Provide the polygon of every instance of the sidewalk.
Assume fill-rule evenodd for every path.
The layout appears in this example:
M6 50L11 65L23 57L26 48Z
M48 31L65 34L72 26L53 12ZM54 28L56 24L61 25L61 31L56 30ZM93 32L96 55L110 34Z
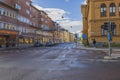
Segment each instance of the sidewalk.
M104 57L105 60L120 60L120 49L114 49L113 47L111 57L107 56ZM83 44L79 43L81 44L78 44L77 49L90 50L101 51L105 51L103 52L109 53L109 49L107 48L98 48L88 47L84 47Z
M100 48L88 47L84 47L84 45L80 43L79 45L78 43L77 49L81 49L92 50L97 50L108 51L110 49L106 48ZM120 49L112 48L113 51L120 51Z
M21 45L14 47L9 47L5 48L7 47L0 48L0 50L4 50L15 49L20 49L25 48L29 48L33 46L33 44L27 44L29 45L25 44L27 45Z

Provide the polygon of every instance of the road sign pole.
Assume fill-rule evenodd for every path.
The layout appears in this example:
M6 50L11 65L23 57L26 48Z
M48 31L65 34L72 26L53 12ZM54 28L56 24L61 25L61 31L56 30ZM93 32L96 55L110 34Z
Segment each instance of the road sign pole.
M111 45L111 41L107 42L109 43L109 56L111 57L112 52Z
M112 50L111 45L112 37L111 30L112 32L111 27L111 22L109 22L109 41L108 39L109 47L109 55L111 58Z

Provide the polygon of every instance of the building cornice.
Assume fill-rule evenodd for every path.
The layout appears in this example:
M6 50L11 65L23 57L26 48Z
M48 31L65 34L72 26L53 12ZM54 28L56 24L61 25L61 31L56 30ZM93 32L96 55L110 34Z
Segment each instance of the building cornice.
M108 21L108 19L96 19L92 20L88 20L91 22L102 21ZM120 18L112 18L109 20L113 21L120 20Z

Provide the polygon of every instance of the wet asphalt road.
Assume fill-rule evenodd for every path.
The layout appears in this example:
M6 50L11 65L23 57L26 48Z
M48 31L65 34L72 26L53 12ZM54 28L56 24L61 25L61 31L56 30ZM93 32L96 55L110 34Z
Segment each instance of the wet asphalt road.
M0 51L0 80L120 80L120 62L118 61L107 61L103 60L103 57L107 54L103 51L99 51L83 50L75 49L74 47L76 46L73 44L61 44L59 45L54 47L46 48L32 48L20 49L4 50Z

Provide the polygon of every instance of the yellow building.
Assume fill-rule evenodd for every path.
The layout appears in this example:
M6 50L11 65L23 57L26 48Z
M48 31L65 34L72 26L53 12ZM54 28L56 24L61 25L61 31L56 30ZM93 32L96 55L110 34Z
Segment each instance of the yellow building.
M61 30L60 33L60 37L61 41L59 42L64 43L64 31Z
M70 39L68 30L64 30L64 42L67 42L65 43L70 42Z
M120 0L87 0L87 4L81 5L81 9L83 17L83 29L82 33L85 34L87 34L87 37L90 43L92 43L93 39L96 39L97 42L108 42L107 38L108 32L108 31L103 29L103 25L107 22L108 22L108 21L113 23L115 24L113 32L113 37L112 42L116 42L119 43L120 41Z
M73 33L69 33L70 41L70 42L74 42L75 38L74 34Z

